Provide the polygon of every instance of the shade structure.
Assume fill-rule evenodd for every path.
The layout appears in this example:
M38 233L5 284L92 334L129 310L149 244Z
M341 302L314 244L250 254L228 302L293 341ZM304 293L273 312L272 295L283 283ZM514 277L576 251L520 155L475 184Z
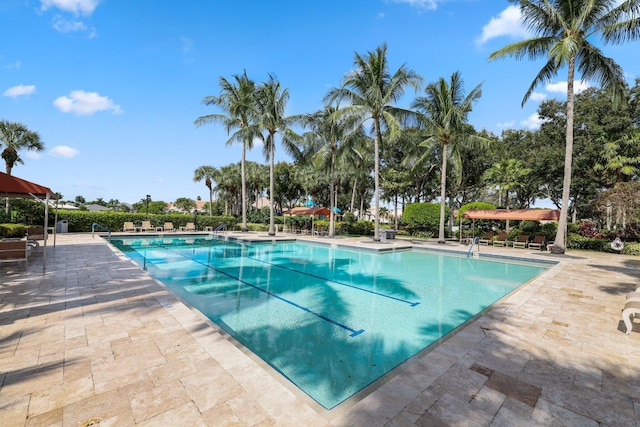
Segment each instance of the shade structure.
M313 215L311 216L319 215L323 215L327 216L330 214L330 210L325 207L296 207L283 212L283 215Z
M48 194L50 199L54 196L52 192L49 188L2 172L0 172L0 196L3 197L18 198L31 197L46 198Z
M542 209L521 209L517 210L498 209L494 210L469 210L462 214L462 218L475 219L504 220L515 220L554 221L558 221L560 216L560 210Z
M48 216L49 200L56 199L56 195L49 188L2 172L0 172L0 197L19 198L35 198L44 202L45 206L44 225L43 271L46 266L46 253L48 234ZM54 229L54 249L55 247L55 227ZM57 210L56 215L57 218Z

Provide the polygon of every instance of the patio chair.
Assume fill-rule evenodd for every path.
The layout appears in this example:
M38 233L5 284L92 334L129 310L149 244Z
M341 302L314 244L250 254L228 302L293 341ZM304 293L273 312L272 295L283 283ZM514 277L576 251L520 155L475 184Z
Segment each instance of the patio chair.
M529 235L523 235L518 235L516 239L513 243L513 247L516 248L520 248L524 249L527 248L529 239Z
M172 232L176 230L175 229L174 226L172 222L165 222L164 225L163 229L165 232L170 231Z
M123 232L135 232L137 229L134 224L133 222L124 222L123 227Z
M540 250L546 250L546 247L545 236L541 235L535 235L532 242L529 243L529 248L536 248Z
M493 241L494 233L490 231L488 233L487 231L483 237L479 239L479 244L483 245L489 245L489 243Z
M508 234L506 232L500 231L502 232L499 232L497 237L493 240L493 244L494 246L498 246L505 247L507 244L507 238Z
M640 317L640 292L632 292L626 295L626 302L621 314L621 318L626 326L625 334L629 335L633 328L633 319L636 317Z
M150 222L151 221L142 221L141 231L155 231L155 227L152 226Z
M35 250L39 247L39 240L44 240L45 236L43 227L33 227L27 229L27 244Z
M183 227L180 228L184 231L196 231L196 228L194 223L193 222L189 222Z

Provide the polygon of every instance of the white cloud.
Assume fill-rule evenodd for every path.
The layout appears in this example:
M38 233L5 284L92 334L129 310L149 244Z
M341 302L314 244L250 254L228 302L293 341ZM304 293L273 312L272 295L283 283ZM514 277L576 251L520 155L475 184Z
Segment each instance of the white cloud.
M6 90L3 94L5 96L16 98L19 96L26 96L35 93L36 89L36 85L17 85L19 86L14 86Z
M533 101L539 102L544 101L547 97L547 95L543 93L537 92L535 92L535 91L531 93L530 98Z
M87 16L92 14L100 2L100 0L40 0L41 4L41 10L45 11L51 8L55 8L75 14L76 16L81 15Z
M560 93L567 94L567 84L566 80L561 82L546 84L546 91L554 93ZM577 94L582 92L587 89L591 87L588 82L582 81L574 81L574 93Z
M528 34L525 28L522 26L520 16L520 10L518 6L509 6L498 15L498 17L492 17L488 24L482 27L482 33L476 40L476 44L483 44L493 38L504 36L509 36L519 38L525 38Z
M115 104L112 100L105 96L101 96L96 92L88 92L81 90L76 90L71 92L69 97L65 96L62 96L54 100L53 105L64 113L71 112L80 115L91 115L99 111L112 110L113 114L117 114L122 112L120 106Z
M438 2L443 0L392 0L393 2L398 3L405 3L411 6L425 9L434 10L437 8Z
M515 123L513 120L511 121L499 123L496 125L500 128L506 128L508 129L513 127Z
M62 33L66 33L80 31L87 31L87 26L83 22L77 21L68 21L63 19L59 17L54 18L53 28Z
M63 146L57 146L51 149L49 153L52 157L61 158L73 158L79 154L78 150L71 147L62 145Z
M530 129L534 130L539 128L543 122L537 113L533 113L535 114L530 115L527 119L520 122L520 124L529 129Z

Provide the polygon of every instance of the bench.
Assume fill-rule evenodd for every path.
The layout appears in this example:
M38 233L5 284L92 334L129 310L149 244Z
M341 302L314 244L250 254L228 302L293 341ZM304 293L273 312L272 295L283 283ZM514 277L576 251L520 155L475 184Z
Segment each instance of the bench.
M28 259L29 251L28 240L4 240L0 242L0 262L5 262L24 261L26 265Z

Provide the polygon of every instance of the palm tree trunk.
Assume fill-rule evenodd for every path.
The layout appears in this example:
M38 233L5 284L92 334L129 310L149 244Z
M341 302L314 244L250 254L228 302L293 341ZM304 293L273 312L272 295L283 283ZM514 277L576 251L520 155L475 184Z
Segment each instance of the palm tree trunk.
M442 149L442 161L441 174L442 172L441 181L441 198L440 215L439 232L438 243L445 243L445 234L444 230L445 222L445 214L446 192L446 184L447 162L447 144L443 142Z
M270 222L268 234L270 236L275 236L276 232L275 233L274 207L275 209L274 200L274 154L275 148L274 137L272 133L270 136L270 141L271 145L270 150Z
M357 185L357 180L358 182L357 176L354 180L352 192L351 202L350 209L351 213L355 212L354 211L355 202Z
M332 151L331 157L330 186L330 200L331 204L330 213L330 219L328 237L334 237L334 229L335 221L334 219L335 215L334 206L335 208L334 199L335 185L334 181L335 177L334 178L335 170L335 151Z
M571 56L569 63L567 86L567 112L566 116L567 120L565 158L562 197L562 202L557 232L555 238L554 243L550 248L551 253L562 254L567 250L565 245L569 198L571 181L572 165L573 135L574 111L574 89L575 57Z
M374 196L375 200L375 213L376 211L374 222L374 232L373 241L380 241L379 232L379 159L380 157L379 152L379 148L381 144L380 124L377 117L374 117L375 136L374 141L374 182L375 192Z
M243 141L242 146L241 170L242 192L242 222L241 231L245 232L248 230L247 225L247 210L246 177L245 173L246 151L246 142Z

